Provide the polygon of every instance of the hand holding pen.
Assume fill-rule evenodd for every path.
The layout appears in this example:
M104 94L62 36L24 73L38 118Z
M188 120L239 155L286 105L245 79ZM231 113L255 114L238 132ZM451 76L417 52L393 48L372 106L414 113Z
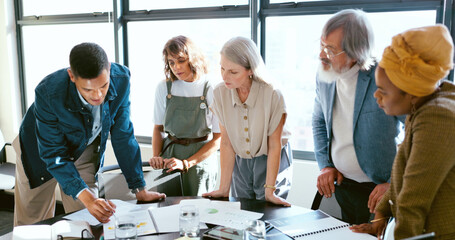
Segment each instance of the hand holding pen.
M110 201L101 198L97 198L89 189L85 189L79 194L78 198L85 206L90 213L92 215L99 221L102 223L106 223L110 221L110 217L115 213L116 205Z
M105 207L105 210L110 212L112 217L112 214L115 218L115 213L116 205L111 201L106 198L105 201L107 204L108 205L106 209Z

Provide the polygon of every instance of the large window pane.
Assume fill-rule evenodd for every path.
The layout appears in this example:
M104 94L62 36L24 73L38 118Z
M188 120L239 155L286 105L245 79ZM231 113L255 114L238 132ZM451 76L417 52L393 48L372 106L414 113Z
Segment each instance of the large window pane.
M244 5L248 4L248 0L196 0L198 1L192 0L173 0L161 1L139 0L130 0L130 10L139 10L162 9L166 9L185 8L208 7L228 5Z
M83 42L94 42L100 45L106 52L110 61L114 61L114 43L113 28L112 23L99 23L95 24L81 24L59 25L27 26L23 26L23 38L24 60L27 98L28 107L34 102L34 90L37 85L44 77L53 72L62 68L69 67L69 54L72 48L76 45Z
M133 22L128 24L129 46L129 64L132 74L131 100L132 118L135 128L135 134L143 136L151 136L153 128L153 110L155 90L156 84L160 81L164 80L164 65L162 57L162 51L165 44L170 38L179 35L184 35L190 38L205 52L210 64L210 69L209 78L214 85L221 81L219 70L219 59L218 54L223 44L232 37L237 36L250 37L250 28L249 19L243 18L238 18L234 19L187 20L185 20L141 22Z
M23 12L24 16L37 15L37 16L44 15L74 14L79 13L106 12L112 11L113 1L111 0L71 0L73 1L65 0L23 0Z
M311 122L315 92L315 77L318 64L320 34L325 23L332 15L313 15L311 16L273 17L267 18L266 31L266 60L268 68L275 78L274 84L281 89L285 97L288 112L287 125L292 134L291 142L295 150L313 151L313 140ZM436 17L436 11L414 11L409 12L369 13L368 15L374 29L376 44L375 56L380 57L385 46L390 44L392 36L398 33L410 28L434 24Z
M271 4L276 3L295 3L291 1L292 2L284 0L270 0L270 2ZM329 1L327 0L302 0L300 1L294 1L297 2L310 2L325 1Z
M373 26L375 37L375 55L379 60L381 57L385 47L391 44L392 37L397 34L411 28L426 26L431 25L436 23L436 11L432 10L427 11L421 11L399 12L372 13L368 13L368 16Z

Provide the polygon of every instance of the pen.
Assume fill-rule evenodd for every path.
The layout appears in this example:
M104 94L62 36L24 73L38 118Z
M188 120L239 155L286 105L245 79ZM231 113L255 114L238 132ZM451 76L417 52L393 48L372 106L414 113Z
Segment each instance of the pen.
M267 233L275 227L273 225L269 223L269 224L266 228L266 233Z
M376 219L369 221L372 223L384 220L386 220L390 217L385 217Z
M112 217L113 215L115 220L116 219L115 212L116 211L109 211L112 213ZM105 202L110 206L112 207L107 198L105 198Z

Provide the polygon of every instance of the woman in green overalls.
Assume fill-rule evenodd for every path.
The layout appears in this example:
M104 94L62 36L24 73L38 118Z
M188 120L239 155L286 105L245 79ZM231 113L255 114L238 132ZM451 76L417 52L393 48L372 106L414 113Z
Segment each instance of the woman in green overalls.
M220 140L220 133L218 119L209 111L208 106L213 102L213 89L206 78L207 66L204 56L191 40L184 36L178 36L169 40L166 44L163 51L163 57L165 64L165 73L166 79L157 86L155 98L154 113L154 120L155 124L152 137L153 156L149 161L151 166L156 169L168 169L167 172L178 170L182 171L183 191L185 196L199 196L208 191L212 191L216 185L218 170L218 162L216 152L219 148ZM209 136L212 131L212 137Z

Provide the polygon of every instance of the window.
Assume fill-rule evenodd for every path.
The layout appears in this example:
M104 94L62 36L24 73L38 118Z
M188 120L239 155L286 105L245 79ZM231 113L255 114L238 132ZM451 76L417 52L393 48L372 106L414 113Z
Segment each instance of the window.
M113 27L112 23L98 23L94 24L71 24L53 25L23 26L23 44L25 73L27 100L27 109L34 101L34 90L38 83L46 76L59 69L69 67L69 54L72 47L82 42L95 42L104 48L107 54L109 59L113 61L114 57Z
M280 17L268 17L266 24L266 63L275 80L274 85L280 88L284 94L288 111L287 126L292 133L292 148L307 151L313 151L313 140L311 119L315 94L315 78L318 65L320 38L323 26L332 15L329 15L315 15ZM405 12L370 13L367 14L374 30L376 46L374 55L380 59L384 48L390 44L392 36L410 28L435 24L436 11L410 11Z
M156 84L164 79L163 69L162 48L167 40L178 35L185 35L191 38L206 54L210 62L210 72L209 77L214 85L221 81L219 70L219 50L228 39L235 36L251 37L257 41L265 58L267 67L274 78L273 84L280 89L285 97L288 113L287 128L292 134L291 142L297 158L313 158L313 140L311 122L315 92L315 77L318 64L319 40L323 25L337 11L348 8L360 8L367 12L375 32L375 54L379 59L385 46L389 45L392 36L407 29L442 22L448 26L452 25L453 17L452 4L445 1L431 0L426 1L416 0L403 1L399 0L390 0L380 4L370 0L345 1L335 0L305 0L294 2L279 0L179 0L159 1L137 0L101 0L97 1L81 0L76 1L42 0L15 0L16 7L22 6L22 16L17 16L18 42L20 53L24 105L23 113L34 100L34 88L47 75L61 68L68 67L68 55L73 46L82 42L96 42L105 49L111 61L125 62L131 70L131 118L135 127L135 133L141 142L150 143L153 127L153 114L154 96ZM249 9L250 5L259 7L258 17L252 18ZM118 18L112 18L115 4L121 8ZM251 25L257 25L259 31L252 31Z
M310 0L296 1L296 2L292 1L278 0L270 0L271 5L272 4L275 3L294 4L297 2L314 2L321 1L319 0Z
M90 13L95 12L108 12L112 11L112 0L98 0L94 1L90 0L75 0L71 1L67 0L63 1L59 0L22 0L23 4L23 15L26 16L54 15L65 14Z
M209 78L214 86L221 80L219 69L219 63L218 54L223 44L233 36L243 36L248 37L250 33L249 19L243 18L236 18L232 19L190 20L156 21L146 22L133 22L128 25L129 45L129 63L132 75L131 100L131 118L134 124L136 135L145 136L151 136L153 131L153 112L155 88L158 83L164 79L164 65L162 55L162 51L165 44L170 38L179 35L184 35L192 39L204 52L210 64Z
M135 10L164 9L187 8L208 7L226 5L247 5L249 0L196 0L198 1L190 0L173 0L161 1L139 0L132 0L130 3L130 9Z

